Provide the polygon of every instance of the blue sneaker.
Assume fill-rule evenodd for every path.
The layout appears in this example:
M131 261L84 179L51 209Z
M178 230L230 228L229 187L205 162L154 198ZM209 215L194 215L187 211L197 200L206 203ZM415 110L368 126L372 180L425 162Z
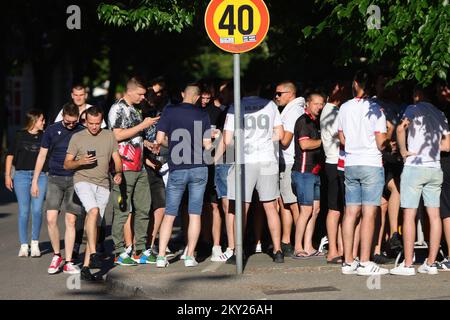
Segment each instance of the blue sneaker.
M127 266L134 266L138 265L133 259L128 256L128 254L124 253L120 255L115 257L114 263L118 265Z

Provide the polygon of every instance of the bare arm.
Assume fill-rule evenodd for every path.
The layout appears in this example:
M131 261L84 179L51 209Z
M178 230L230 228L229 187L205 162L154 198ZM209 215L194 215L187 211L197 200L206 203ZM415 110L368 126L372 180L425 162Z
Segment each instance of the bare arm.
M283 149L287 149L291 143L293 138L293 133L292 133L288 131L284 131L284 136L282 140L280 141Z
M119 152L115 151L117 152L113 152L112 157L115 167L115 174L113 180L116 185L120 185L122 181L122 161Z
M410 121L407 119L403 119L399 126L398 126L396 131L397 133L397 141L399 150L401 155L402 155L403 159L405 159L409 156L414 155L414 153L411 153L407 150L406 145L406 130L410 124Z
M164 146L165 147L169 147L168 143L168 139L166 134L164 133L166 132L158 131L157 134L156 139L157 143Z
M117 141L120 142L134 137L138 135L140 132L156 123L157 121L160 117L158 117L152 118L148 117L143 120L143 122L133 127L126 129L119 128L115 128L114 127L113 132Z
M316 149L320 147L322 142L321 139L304 139L306 140L302 140L299 142L302 150L312 150Z
M206 150L210 150L212 147L212 140L210 139L203 139L203 146Z
M381 151L385 150L388 142L387 135L386 133L375 133L375 141L376 139L377 148Z
M446 134L448 135L443 135L440 146L440 150L444 152L450 152L450 134Z
M33 176L31 189L31 193L33 197L38 197L39 194L38 181L39 176L42 171L43 167L45 163L48 152L48 149L41 147L36 161L34 172Z
M346 140L343 132L341 131L338 132L338 137L341 145L344 146L345 146L345 144Z
M6 187L9 191L13 191L13 180L11 176L12 164L14 156L12 155L7 155L5 163L5 185Z
M233 145L234 143L234 131L224 130L224 142L226 146Z
M282 125L281 125L274 127L273 132L272 141L279 141L283 140L285 132L284 133L284 129Z
M91 164L97 161L96 157L89 155L85 155L85 157L80 159L76 160L74 155L68 153L66 156L64 163L64 169L67 170L75 170L82 166Z

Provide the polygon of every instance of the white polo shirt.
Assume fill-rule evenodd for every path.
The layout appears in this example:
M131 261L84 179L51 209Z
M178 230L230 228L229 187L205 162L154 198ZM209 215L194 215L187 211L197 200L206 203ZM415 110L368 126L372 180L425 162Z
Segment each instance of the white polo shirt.
M408 106L403 117L409 119L411 123L408 128L407 143L409 152L416 153L416 155L407 157L405 162L405 166L416 166L436 168L441 168L440 161L440 143L443 135L449 134L449 129L447 120L444 113L431 104L426 102L421 102L415 105Z
M281 113L281 118L284 130L293 134L294 134L295 123L300 116L304 114L305 99L302 97L298 97L287 104ZM292 139L290 145L285 149L281 148L281 156L285 164L294 164L294 158L295 154L294 141L296 139Z
M367 166L382 167L382 155L376 144L375 133L387 133L386 118L379 105L372 100L366 99L354 98L343 104L340 108L338 116L338 130L344 133L345 139L345 167L352 166Z
M324 107L321 113L320 120L321 135L322 143L326 158L326 163L331 164L337 164L339 157L339 148L340 144L338 136L338 128L337 117L339 112L339 108L333 104L327 103Z

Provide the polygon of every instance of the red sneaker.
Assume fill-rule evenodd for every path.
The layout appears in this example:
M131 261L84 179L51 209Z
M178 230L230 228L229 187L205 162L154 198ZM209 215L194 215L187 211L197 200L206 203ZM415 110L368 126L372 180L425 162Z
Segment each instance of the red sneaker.
M58 272L62 266L63 264L63 260L61 256L55 255L54 255L52 259L51 263L48 269L48 273L50 274L54 274Z

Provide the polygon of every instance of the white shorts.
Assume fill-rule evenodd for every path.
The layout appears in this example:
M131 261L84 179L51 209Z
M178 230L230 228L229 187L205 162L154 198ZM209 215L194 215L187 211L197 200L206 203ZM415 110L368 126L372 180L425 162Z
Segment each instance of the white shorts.
M282 199L284 204L290 204L297 203L297 198L295 194L294 193L292 186L292 181L291 176L293 164L286 164L284 172L280 172L280 191Z
M248 163L242 166L241 173L243 182L242 186L243 186L242 192L244 197L244 201L248 203L252 203L252 195L255 188L258 192L260 201L271 201L276 199L280 196L279 185L279 167L277 162L266 162L262 163ZM235 200L235 165L234 163L229 171L227 179L227 185L228 189L227 196L229 200Z
M79 182L74 185L75 191L87 213L94 208L98 208L101 219L97 219L97 224L100 226L105 213L105 210L109 200L110 191L104 187L98 186L94 184L86 182Z

